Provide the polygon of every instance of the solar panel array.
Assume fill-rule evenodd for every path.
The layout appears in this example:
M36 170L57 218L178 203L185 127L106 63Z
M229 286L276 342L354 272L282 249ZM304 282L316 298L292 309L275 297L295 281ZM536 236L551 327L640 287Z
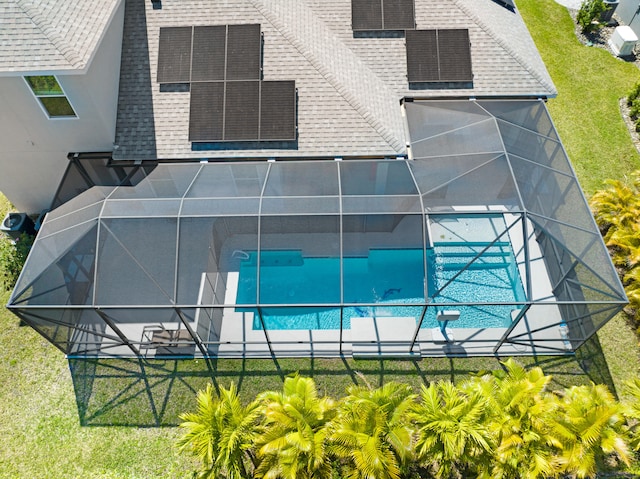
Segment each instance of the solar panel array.
M352 0L352 30L357 31L403 30L415 29L415 21L414 0Z
M279 141L293 141L296 135L295 114L296 93L294 81L251 81L215 82L204 82L192 83L190 113L189 140L193 142Z
M157 79L159 83L186 83L202 81L249 80L260 80L261 36L259 24L240 25L200 26L190 27L165 27L160 29L160 36Z
M469 34L467 29L441 29L437 30L422 30L406 31L407 70L409 83L458 82L471 82L473 78L470 48Z
M159 49L157 78L159 83L190 83L190 109L189 140L193 142L278 141L293 141L296 137L296 93L294 81L261 81L261 60L262 38L259 24L229 25L161 28Z

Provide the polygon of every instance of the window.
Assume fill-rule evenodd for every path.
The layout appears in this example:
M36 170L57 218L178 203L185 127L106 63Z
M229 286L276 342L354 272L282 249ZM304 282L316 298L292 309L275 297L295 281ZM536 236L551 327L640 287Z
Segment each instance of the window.
M33 92L40 102L50 119L51 118L62 118L77 117L76 113L64 93L55 76L51 75L45 76L27 76L25 79Z

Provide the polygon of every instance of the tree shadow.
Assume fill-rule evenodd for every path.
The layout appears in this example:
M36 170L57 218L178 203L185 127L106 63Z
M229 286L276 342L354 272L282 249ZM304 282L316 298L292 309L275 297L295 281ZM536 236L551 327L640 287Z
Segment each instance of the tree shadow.
M601 345L597 335L593 335L590 339L583 344L576 352L576 358L585 374L596 384L605 384L616 398L619 397L615 387L614 382L605 357L602 351Z
M265 390L280 390L285 377L295 374L314 378L320 393L337 398L347 395L347 387L354 385L367 385L377 387L390 381L407 383L418 393L421 386L440 380L459 382L474 374L483 373L500 367L499 357L403 359L354 359L345 356L338 358L218 359L111 359L79 358L69 359L69 366L74 387L80 423L84 426L116 426L159 427L179 425L181 413L195 410L195 394L210 382L217 389L235 382L243 402L248 403ZM596 339L583 346L576 356L546 356L517 358L525 367L538 366L553 377L552 388L557 389L590 382L604 383L615 393L612 380Z
M174 426L180 422L179 415L187 410L185 406L193 404L196 392L205 388L207 383L212 382L217 385L205 360L161 360L123 359L69 359L69 365L75 393L80 423L84 426L126 426L147 427Z

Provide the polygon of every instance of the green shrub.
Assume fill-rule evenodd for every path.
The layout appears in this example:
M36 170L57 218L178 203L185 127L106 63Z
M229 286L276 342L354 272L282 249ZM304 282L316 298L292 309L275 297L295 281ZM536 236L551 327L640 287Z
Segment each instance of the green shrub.
M629 92L627 96L627 106L632 106L633 102L637 99L640 94L640 82L639 80L632 88Z
M14 287L33 243L34 237L27 235L23 233L19 239L15 243L5 236L0 237L0 286L7 290Z
M609 7L605 5L603 0L584 0L582 3L577 15L577 22L581 27L583 33L590 33L602 27L602 26L597 20Z
M631 117L635 119L639 117L640 115L640 98L636 98L631 102L630 106L630 110L629 113Z

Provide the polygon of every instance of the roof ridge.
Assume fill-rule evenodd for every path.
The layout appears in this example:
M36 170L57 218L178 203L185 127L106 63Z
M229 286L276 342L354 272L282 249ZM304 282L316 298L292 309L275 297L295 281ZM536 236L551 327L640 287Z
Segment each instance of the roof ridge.
M34 5L32 0L16 0L16 3L34 24L69 63L72 67L77 68L82 64L82 59L75 49L48 21L46 16L42 14L40 10Z
M404 153L406 149L401 112L395 93L375 75L350 48L332 34L329 29L302 0L281 1L272 2L271 9L267 4L270 0L250 0L254 6L311 64L336 90L377 132L397 153ZM355 67L367 72L357 79L358 86L362 86L363 82L372 84L365 89L349 84L347 72ZM297 31L293 31L291 22L284 21L280 16L295 13ZM393 103L397 103L397 117L391 117L386 109ZM357 95L363 91L378 93L367 97L368 102L362 101ZM301 38L304 33L310 33L306 39ZM324 52L328 52L329 57L322 58ZM343 55L334 55L337 49ZM331 68L331 63L337 66L339 68Z
M459 0L453 0L454 4L459 8L471 19L486 33L498 43L501 47L542 85L549 91L553 92L557 90L554 85L548 82L546 78L542 75L534 68L531 67L529 63L524 60L519 53L512 49L509 43L505 41L494 32L492 28L488 25L473 12L468 8Z

